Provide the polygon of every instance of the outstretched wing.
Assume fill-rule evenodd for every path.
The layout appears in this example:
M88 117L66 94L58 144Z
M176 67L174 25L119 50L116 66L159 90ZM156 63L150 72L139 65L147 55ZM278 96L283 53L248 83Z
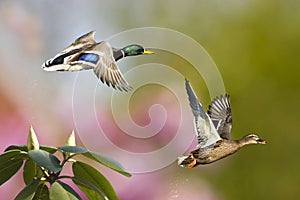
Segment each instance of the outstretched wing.
M73 63L79 64L79 63L83 65L85 69L92 68L97 77L104 83L105 83L109 86L111 86L118 89L122 91L128 91L132 88L131 87L128 83L123 76L116 63L113 57L113 52L111 47L108 42L104 41L103 42L97 43L88 48L82 52L75 58L77 61Z
M230 101L230 96L226 93L225 96L216 97L212 102L208 110L208 114L210 117L212 121L220 136L225 139L230 139L230 135L232 124L232 119Z
M111 86L120 90L128 91L132 89L131 87L125 79L119 69L114 59L113 54L112 48L108 42L103 41L95 45L96 46L92 49L95 51L102 52L104 55L101 56L94 71L97 76L101 81L106 83L108 85L113 85Z
M212 123L211 119L209 117L205 112L202 107L191 87L188 80L185 80L185 83L189 101L194 115L196 131L196 135L198 139L198 147L202 148L210 145L215 143L219 140L221 140L221 139L214 126Z

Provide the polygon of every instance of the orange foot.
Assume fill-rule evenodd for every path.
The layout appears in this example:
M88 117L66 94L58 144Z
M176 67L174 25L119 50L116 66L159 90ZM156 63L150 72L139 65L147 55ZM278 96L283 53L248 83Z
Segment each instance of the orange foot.
M194 160L192 162L188 164L188 168L193 168L196 164L196 159L192 159Z

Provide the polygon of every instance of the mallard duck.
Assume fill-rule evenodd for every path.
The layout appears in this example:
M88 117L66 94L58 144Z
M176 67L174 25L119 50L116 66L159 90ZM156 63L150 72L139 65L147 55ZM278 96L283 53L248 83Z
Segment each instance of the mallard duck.
M127 91L131 89L131 87L125 79L117 66L116 61L128 56L133 56L149 54L155 53L142 47L142 46L135 44L129 45L121 49L117 49L110 46L108 42L104 41L97 43L94 39L95 31L92 31L78 38L70 45L52 58L43 63L42 68L46 71L73 71L86 70L93 69L97 77L104 83L105 82L108 86L112 85L111 86L120 90Z
M185 80L185 83L189 101L194 117L195 122L196 134L198 141L197 149L193 151L189 154L178 158L178 165L182 167L186 167L191 168L195 167L201 164L208 164L214 162L230 155L238 151L242 147L249 144L265 144L266 142L254 134L250 134L245 136L239 140L231 140L230 135L232 124L231 109L230 102L230 98L228 94L215 98L210 105L207 114L203 109L201 104L198 100L189 83L189 81Z

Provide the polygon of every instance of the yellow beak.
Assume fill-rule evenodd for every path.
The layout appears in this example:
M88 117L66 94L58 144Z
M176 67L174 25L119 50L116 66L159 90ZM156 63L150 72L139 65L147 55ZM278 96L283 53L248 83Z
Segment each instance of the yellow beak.
M154 52L146 49L145 48L143 54L154 54Z

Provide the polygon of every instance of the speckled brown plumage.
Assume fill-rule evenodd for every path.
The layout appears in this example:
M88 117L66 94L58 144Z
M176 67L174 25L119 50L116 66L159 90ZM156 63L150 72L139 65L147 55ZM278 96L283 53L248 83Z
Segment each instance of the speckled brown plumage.
M231 111L229 95L225 95L214 99L209 107L208 113L205 113L200 103L196 97L188 81L186 79L186 88L190 105L192 109L195 119L196 133L198 140L198 148L191 152L187 155L182 156L178 158L178 165L184 167L192 168L202 164L208 164L216 161L235 153L242 147L249 144L264 144L266 143L255 134L250 134L245 136L239 140L231 140L230 135L232 122L231 115Z

